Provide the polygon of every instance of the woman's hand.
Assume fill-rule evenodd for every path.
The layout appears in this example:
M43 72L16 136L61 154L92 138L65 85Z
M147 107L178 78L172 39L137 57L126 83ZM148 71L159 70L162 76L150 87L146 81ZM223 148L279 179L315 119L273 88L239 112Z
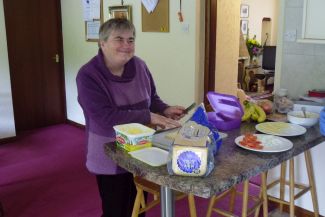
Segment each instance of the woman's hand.
M184 117L185 113L185 108L181 106L171 106L167 108L163 111L164 116L165 116L172 119L177 120L182 119L180 118Z
M160 126L158 127L165 129L179 127L182 125L179 122L174 120L155 113L150 113L151 119L150 125L156 126Z

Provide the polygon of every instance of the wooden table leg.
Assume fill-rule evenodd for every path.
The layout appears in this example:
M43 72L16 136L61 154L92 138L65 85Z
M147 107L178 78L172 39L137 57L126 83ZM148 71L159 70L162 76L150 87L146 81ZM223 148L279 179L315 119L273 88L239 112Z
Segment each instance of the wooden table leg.
M133 208L132 217L138 217L141 203L142 192L141 194L140 191L143 191L137 187L135 188L137 188L137 192Z
M285 187L286 177L286 165L287 165L286 161L281 164L280 182L280 199L283 200L284 200ZM280 202L279 207L279 208L282 213L283 209L283 204L281 203Z
M193 194L188 194L188 198L190 213L190 217L197 217L197 215L194 196Z
M263 212L263 217L268 217L268 205L267 188L267 172L262 172L261 175L261 184L260 188L259 199L262 200ZM254 217L258 217L259 215L260 210L260 206L259 205L255 211L255 213Z
M273 188L276 183L280 182L280 199L269 196L270 200L280 203L280 211L283 211L283 204L287 204L289 203L289 209L290 217L294 217L295 211L295 205L294 201L310 190L311 194L314 211L314 216L319 217L319 210L317 197L313 169L311 157L310 150L306 150L304 153L307 172L308 174L309 184L308 186L297 184L295 182L294 162L294 158L289 159L289 184L286 180L286 162L281 163L281 171L280 180L277 180L269 185ZM288 203L284 199L285 185L289 185L289 201ZM295 187L300 189L299 193L295 194Z
M207 212L206 217L211 217L213 207L215 202L216 196L215 195L211 197L210 200Z
M305 157L306 165L308 176L310 189L312 200L314 212L314 216L317 217L319 216L319 210L317 197L315 185L313 169L311 157L310 150L308 150L304 152Z
M289 161L289 180L290 178L289 188L290 200L289 198L290 206L290 217L294 217L294 211L295 207L294 200L294 187L295 189L294 182L295 182L294 177L294 160L292 157Z
M233 213L234 212L234 208L236 196L236 186L234 187L232 187L230 194L230 200L229 211Z
M261 187L262 192L263 206L263 217L268 217L268 205L267 188L267 177L266 172L263 172L261 175L262 183Z
M244 182L243 195L242 210L242 217L247 217L248 205L248 192L249 184L249 180L245 180Z

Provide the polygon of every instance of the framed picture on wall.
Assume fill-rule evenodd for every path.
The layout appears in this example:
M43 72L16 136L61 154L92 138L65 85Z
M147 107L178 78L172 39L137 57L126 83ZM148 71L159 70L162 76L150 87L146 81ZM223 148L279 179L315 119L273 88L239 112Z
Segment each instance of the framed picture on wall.
M241 24L240 22L241 26L241 30L243 35L247 35L248 31L248 20L241 20Z
M248 18L249 16L249 5L243 4L241 4L240 9L240 17L243 18Z
M109 9L109 19L114 18L124 18L129 20L132 21L132 15L131 6L129 5L124 5L122 6L110 6Z
M88 21L85 22L85 31L86 41L95 42L99 41L99 29L101 24L101 20L97 19L96 20Z

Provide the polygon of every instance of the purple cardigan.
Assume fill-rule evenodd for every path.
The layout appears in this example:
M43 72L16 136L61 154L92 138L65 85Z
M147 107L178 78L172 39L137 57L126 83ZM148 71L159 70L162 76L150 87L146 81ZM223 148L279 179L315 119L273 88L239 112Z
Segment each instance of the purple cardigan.
M114 174L124 172L124 170L119 167L105 155L103 145L108 142L115 141L114 125L129 123L137 123L148 124L150 121L150 112L162 113L168 106L160 98L157 94L154 82L150 72L145 63L139 57L133 57L130 61L125 64L123 75L120 77L113 75L105 65L103 53L99 50L98 55L93 58L79 70L77 77L78 100L83 110L85 118L88 148L86 165L89 171L98 174Z

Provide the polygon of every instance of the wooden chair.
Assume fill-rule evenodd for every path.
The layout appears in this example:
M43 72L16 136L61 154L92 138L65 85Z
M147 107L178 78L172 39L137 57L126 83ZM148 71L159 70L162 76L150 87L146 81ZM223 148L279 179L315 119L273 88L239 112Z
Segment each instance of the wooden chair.
M137 176L134 177L134 182L136 186L137 192L137 193L134 204L132 215L132 217L138 217L138 215L142 213L147 211L155 206L160 203L160 186L156 184ZM190 215L192 217L196 217L196 209L195 204L194 197L193 193L188 195L180 192L175 192L175 200L179 200L187 196L188 196ZM144 198L144 192L148 192L148 193L153 195L153 200L149 202L146 203L145 199Z
M271 183L266 187L269 189L280 183L280 199L269 195L268 198L269 200L280 204L280 211L283 212L283 204L289 205L290 211L290 217L294 217L294 210L295 208L294 201L310 190L313 206L314 212L314 216L317 217L319 216L319 212L318 205L317 196L315 188L314 174L313 169L311 156L309 150L304 152L304 154L307 171L309 181L309 185L306 185L295 183L294 176L294 158L289 160L289 181L286 181L286 170L287 162L283 162L281 165L281 169L280 178ZM285 185L289 185L289 201L284 201L285 189ZM296 195L294 191L296 187L300 190Z
M248 194L249 183L249 179L244 181L244 185L243 192L238 192L235 187L232 188L218 195L211 197L208 208L207 212L206 217L210 217L213 211L223 216L229 217L233 217L237 216L233 213L234 211L234 203L236 194L241 194L243 199L242 202L242 217L245 217L255 212L255 217L259 216L260 206L263 205L263 216L266 217L268 216L267 192L266 176L266 172L264 172L260 174L262 179L260 192L258 197L254 196ZM229 211L214 207L216 203L229 194L230 194L230 206ZM248 207L248 200L251 199L254 201L254 205L249 210Z

